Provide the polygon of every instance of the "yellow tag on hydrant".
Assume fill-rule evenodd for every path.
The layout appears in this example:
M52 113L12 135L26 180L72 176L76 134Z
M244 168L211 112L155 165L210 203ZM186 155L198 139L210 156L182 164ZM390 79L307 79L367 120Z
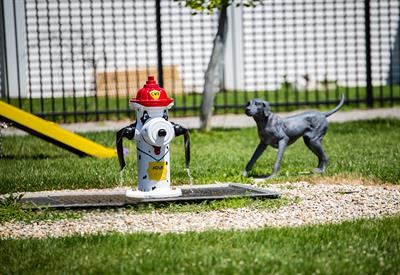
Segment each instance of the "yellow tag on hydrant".
M149 162L148 173L150 180L160 181L161 180L165 180L166 178L167 170L167 166L166 162Z

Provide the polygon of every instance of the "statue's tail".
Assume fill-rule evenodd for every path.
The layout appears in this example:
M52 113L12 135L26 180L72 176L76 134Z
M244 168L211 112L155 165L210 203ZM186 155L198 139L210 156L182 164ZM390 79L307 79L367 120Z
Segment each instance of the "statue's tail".
M329 111L324 113L326 118L327 117L328 117L338 111L343 105L345 101L345 96L343 93L342 96L341 100L337 106L333 109Z

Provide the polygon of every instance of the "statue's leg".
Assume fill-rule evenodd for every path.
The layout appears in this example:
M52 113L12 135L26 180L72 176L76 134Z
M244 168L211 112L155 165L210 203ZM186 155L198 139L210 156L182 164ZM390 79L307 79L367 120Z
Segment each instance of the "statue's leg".
M247 176L248 172L250 171L254 164L264 151L266 149L267 145L261 142L260 143L257 147L250 160L247 164L244 171L243 172L243 176Z
M328 157L325 153L322 146L322 139L310 139L309 137L305 136L303 137L304 141L306 145L318 158L318 166L314 171L318 173L320 173L324 172L327 166L328 162Z
M276 159L273 172L268 178L272 178L276 176L280 169L281 163L285 149L286 149L288 142L288 140L284 139L282 139L279 143L279 145Z

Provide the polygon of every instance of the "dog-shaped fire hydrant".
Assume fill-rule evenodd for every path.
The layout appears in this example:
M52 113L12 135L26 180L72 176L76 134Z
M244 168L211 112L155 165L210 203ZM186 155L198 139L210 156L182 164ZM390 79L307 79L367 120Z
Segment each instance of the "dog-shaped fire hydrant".
M172 189L170 178L170 142L177 136L184 135L185 155L185 160L186 168L189 169L190 155L190 141L188 129L172 122L168 121L168 111L173 105L173 99L168 97L166 91L157 84L153 76L149 76L147 82L137 93L136 98L130 100L130 107L136 111L136 122L118 131L116 135L116 142L119 161L121 172L125 166L122 138L126 138L130 140L134 139L137 144L138 189L139 190L127 190L126 196L130 197L145 198L174 197L182 195L181 189Z

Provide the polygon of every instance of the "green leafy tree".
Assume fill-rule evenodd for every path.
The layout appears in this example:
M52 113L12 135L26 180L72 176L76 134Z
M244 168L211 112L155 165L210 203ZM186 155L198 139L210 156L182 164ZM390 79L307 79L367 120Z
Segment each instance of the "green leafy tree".
M228 28L227 8L234 3L237 7L241 5L248 7L253 7L262 2L262 0L249 0L245 1L225 0L177 0L192 10L194 14L201 12L206 12L210 14L214 13L216 10L219 14L218 23L218 29L213 42L213 47L207 69L204 76L204 86L200 112L201 130L208 131L211 129L211 118L214 107L213 104L215 96L219 89L220 80L223 72L225 47Z

